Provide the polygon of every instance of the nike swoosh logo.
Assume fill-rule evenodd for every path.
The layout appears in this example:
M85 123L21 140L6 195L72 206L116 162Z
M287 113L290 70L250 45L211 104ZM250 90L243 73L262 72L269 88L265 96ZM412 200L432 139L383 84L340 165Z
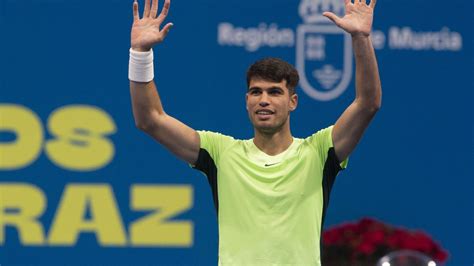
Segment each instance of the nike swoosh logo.
M266 167L278 164L279 163L274 163L270 164L265 164L265 168Z

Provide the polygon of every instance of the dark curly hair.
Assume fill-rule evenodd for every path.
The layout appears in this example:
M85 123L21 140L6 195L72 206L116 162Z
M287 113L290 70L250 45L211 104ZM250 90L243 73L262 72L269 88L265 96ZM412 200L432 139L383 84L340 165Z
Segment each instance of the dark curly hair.
M299 75L296 69L290 64L285 61L278 58L273 58L265 58L257 61L250 66L247 71L247 87L249 87L251 79L261 79L270 81L275 82L287 81L287 85L290 95L295 94L295 89L298 84L299 80Z

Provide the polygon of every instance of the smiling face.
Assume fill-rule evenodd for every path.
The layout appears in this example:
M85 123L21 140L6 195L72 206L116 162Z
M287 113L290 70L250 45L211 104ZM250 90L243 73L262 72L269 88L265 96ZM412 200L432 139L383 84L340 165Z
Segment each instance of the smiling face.
M261 133L272 134L282 130L289 130L289 114L296 108L298 98L296 94L290 94L290 93L287 87L287 81L276 82L259 79L250 79L249 86L246 96L246 104L249 117L255 129Z

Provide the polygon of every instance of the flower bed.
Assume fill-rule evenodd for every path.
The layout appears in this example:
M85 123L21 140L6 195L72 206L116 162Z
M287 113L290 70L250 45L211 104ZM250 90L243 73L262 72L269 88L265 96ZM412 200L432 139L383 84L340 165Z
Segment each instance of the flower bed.
M368 218L364 218L356 223L347 223L333 227L323 232L322 264L326 266L339 266L343 265L360 266L371 266L375 265L379 259L388 253L399 250L412 250L421 252L430 257L439 263L444 263L448 257L448 253L427 234L422 231L414 231L385 224L374 219Z

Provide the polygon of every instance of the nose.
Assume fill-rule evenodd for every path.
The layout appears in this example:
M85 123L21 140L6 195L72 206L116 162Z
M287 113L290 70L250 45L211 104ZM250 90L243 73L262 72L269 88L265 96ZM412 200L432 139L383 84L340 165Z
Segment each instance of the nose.
M260 99L259 104L261 107L265 107L269 105L268 99L268 95L266 93L262 93Z

